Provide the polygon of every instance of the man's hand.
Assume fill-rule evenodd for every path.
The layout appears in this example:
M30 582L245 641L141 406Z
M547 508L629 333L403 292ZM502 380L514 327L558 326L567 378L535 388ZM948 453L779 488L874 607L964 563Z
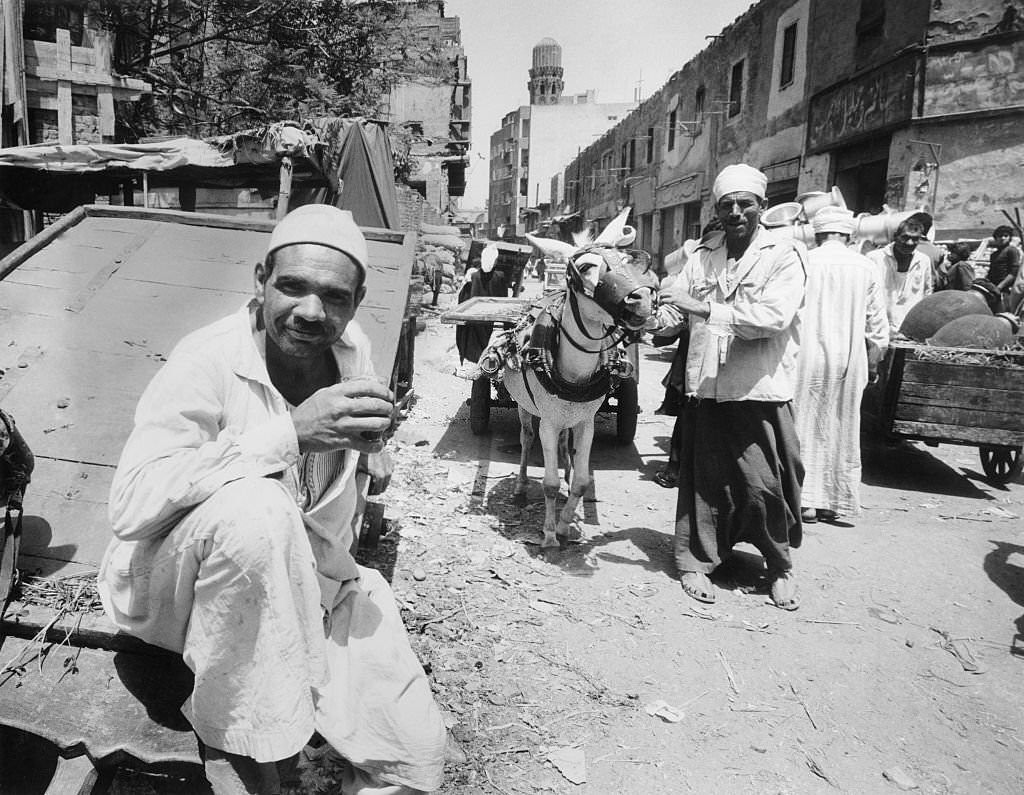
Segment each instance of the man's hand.
M361 455L358 467L359 471L367 473L369 478L368 496L376 496L382 494L389 486L393 471L393 463L390 456L385 449L378 453Z
M394 407L394 397L391 391L372 376L360 376L317 391L291 412L301 452L320 452L346 448L365 453L379 453L385 444L382 436L391 426Z
M699 300L691 296L685 284L673 284L660 290L659 295L659 303L673 305L684 311L706 319L710 313L710 307L708 302Z

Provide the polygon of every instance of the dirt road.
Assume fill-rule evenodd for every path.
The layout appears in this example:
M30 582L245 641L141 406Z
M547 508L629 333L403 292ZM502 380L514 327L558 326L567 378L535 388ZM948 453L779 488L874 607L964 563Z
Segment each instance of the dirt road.
M641 352L640 423L632 446L615 444L613 417L600 417L593 459L595 491L583 504L580 541L558 552L538 547L542 510L540 449L535 452L530 505L520 510L510 497L519 455L515 412L495 409L489 436L473 437L468 420L469 383L455 377L454 331L429 311L417 342L416 405L393 443L399 468L384 502L393 529L375 555L391 572L414 641L468 759L450 769L444 793L588 793L595 795L658 793L1024 793L1024 712L1020 685L1024 671L1024 521L1024 484L995 488L984 482L974 448L871 445L865 452L864 514L852 523L809 525L795 559L803 603L795 614L773 608L765 592L759 556L745 547L721 578L718 604L706 609L682 594L671 563L671 530L676 495L650 479L665 461L671 418L655 415L670 354L645 346Z

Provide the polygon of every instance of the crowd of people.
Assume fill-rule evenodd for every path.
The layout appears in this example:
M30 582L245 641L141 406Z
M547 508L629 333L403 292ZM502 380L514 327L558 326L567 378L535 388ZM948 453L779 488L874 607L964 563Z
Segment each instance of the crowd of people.
M860 513L861 450L860 437L861 400L866 386L877 378L883 354L911 308L936 289L969 289L976 282L971 245L954 243L944 252L930 244L935 259L924 249L932 219L925 212L905 216L888 243L862 256L852 245L857 219L846 207L825 207L811 217L815 244L810 250L792 237L774 234L760 223L766 204L767 177L747 164L725 167L714 183L715 217L699 238L667 258L654 337L655 344L680 340L665 382L666 396L659 412L676 416L666 467L654 477L661 486L679 487L675 528L676 564L684 592L700 602L715 602L716 594L711 576L740 541L752 544L763 556L772 599L777 606L792 610L800 606L790 551L800 545L804 523L854 517ZM993 231L987 280L998 295L999 308L1013 311L1024 296L1020 250L1011 243L1011 228L1000 226Z

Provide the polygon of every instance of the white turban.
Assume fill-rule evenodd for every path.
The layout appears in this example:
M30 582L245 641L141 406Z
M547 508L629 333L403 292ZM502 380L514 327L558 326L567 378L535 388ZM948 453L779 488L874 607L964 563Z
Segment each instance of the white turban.
M484 247L481 253L481 270L485 273L490 273L493 269L496 262L499 256L499 252L496 245L491 244Z
M725 167L718 175L713 185L712 192L716 201L728 194L742 191L749 192L762 199L766 197L767 178L764 173L746 164L736 164Z
M815 234L832 232L852 235L856 228L856 220L852 211L844 208L833 206L828 206L818 210L814 215L811 221Z

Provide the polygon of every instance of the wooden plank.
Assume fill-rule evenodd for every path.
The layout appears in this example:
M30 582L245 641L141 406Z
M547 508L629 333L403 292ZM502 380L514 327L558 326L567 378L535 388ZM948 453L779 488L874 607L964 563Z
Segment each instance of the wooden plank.
M926 403L909 403L901 399L896 406L895 419L919 422L928 422L988 429L996 431L1017 431L1024 432L1024 416L1020 413L934 405Z
M517 322L536 301L533 299L515 298L484 296L476 296L468 299L442 314L440 318L443 323L452 324L457 324L469 322Z
M70 759L58 757L55 771L44 795L91 795L94 786L98 779L99 773L87 755L80 755Z
M112 537L107 515L107 504L114 471L113 466L56 460L37 455L32 481L26 491L22 533L22 546L18 568L32 576L45 577L78 575L86 571L98 572L102 557ZM118 454L121 449L111 446L111 454Z
M42 737L54 743L62 755L70 757L86 753L99 768L123 765L142 770L174 770L191 772L200 764L196 738L179 708L191 691L193 677L177 655L161 657L65 646L45 646L8 635L0 649L3 660L22 659L29 662L19 674L0 674L0 715L4 724Z
M1024 445L1024 432L994 431L990 429L966 427L937 423L896 420L891 427L896 435L917 439L955 444L990 446L1017 446Z
M101 86L97 88L97 105L99 117L99 131L102 137L113 137L116 133L115 107L113 93L109 86Z
M79 461L94 464L116 465L121 447L127 439L139 395L161 364L138 353L116 354L95 351L84 357L79 351L54 349L45 353L26 376L22 377L4 398L4 406L16 419L35 454L61 460Z
M37 234L0 260L0 280L4 279L12 271L32 256L46 247L64 233L85 219L86 213L84 207L77 207L69 213Z
M49 643L65 643L69 646L128 652L135 654L162 657L170 654L165 650L149 644L133 636L123 632L102 612L60 615L50 608L17 602L8 607L0 621L0 636L9 636L29 640L39 638Z
M1024 423L1024 393L1015 391L965 386L944 386L940 387L905 381L900 387L900 403L917 403L951 407L974 408L985 410L1000 410L1021 413Z
M1003 367L991 365L977 365L956 363L912 360L908 358L904 364L902 381L922 384L964 386L1019 391L1024 389L1024 367Z
M58 114L58 142L65 145L74 143L73 107L72 98L72 85L70 75L62 75L55 78L57 82ZM71 62L71 55L70 32L66 29L58 29L56 33L57 55L57 63L59 68L70 72ZM40 76L40 69L35 72Z

